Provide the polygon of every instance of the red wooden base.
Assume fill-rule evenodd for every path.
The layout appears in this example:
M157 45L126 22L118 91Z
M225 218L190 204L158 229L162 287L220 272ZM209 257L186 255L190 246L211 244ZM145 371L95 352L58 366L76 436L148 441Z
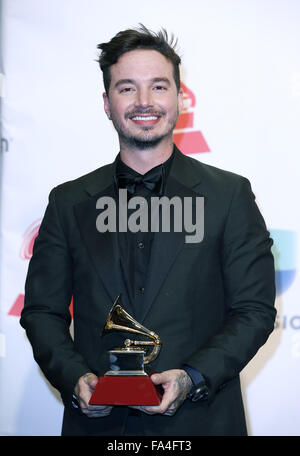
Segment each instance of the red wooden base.
M100 377L89 403L91 405L159 405L161 401L161 395L158 388L153 384L149 376L103 376Z

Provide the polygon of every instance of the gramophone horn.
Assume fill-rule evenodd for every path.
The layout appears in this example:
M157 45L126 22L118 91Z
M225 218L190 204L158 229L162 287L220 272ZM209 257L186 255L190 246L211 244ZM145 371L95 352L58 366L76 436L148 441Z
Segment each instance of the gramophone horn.
M137 334L141 334L148 337L153 340L149 341L138 341L134 340L126 339L125 343L126 349L133 345L136 346L148 346L152 345L153 348L150 354L145 356L144 363L146 364L155 359L158 355L160 351L161 345L161 341L158 335L152 331L149 330L145 327L136 321L129 313L125 311L121 305L121 296L119 295L116 300L108 315L107 320L102 332L102 336L113 330L129 332Z

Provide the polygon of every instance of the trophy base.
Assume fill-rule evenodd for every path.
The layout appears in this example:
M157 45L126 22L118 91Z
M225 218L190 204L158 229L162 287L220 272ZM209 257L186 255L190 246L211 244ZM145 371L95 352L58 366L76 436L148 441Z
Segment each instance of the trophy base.
M155 386L148 375L144 376L125 376L101 376L98 382L90 400L88 405L136 405L155 406L160 404L162 395L160 391L160 388Z
M118 371L112 370L108 371L103 375L108 376L147 376L147 375L144 370L120 370Z

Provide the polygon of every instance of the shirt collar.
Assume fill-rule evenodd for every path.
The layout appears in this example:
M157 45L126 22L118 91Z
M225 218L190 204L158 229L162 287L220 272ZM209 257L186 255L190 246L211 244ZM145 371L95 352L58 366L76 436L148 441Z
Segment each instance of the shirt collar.
M121 160L120 153L119 153L116 158L116 171L115 173L116 175L122 172L123 173L124 172L129 173L135 176L140 176L142 175L127 165ZM151 168L151 170L160 167L158 166L163 166L165 178L167 178L168 175L170 171L174 156L174 148L171 155L164 163L160 164L155 167Z

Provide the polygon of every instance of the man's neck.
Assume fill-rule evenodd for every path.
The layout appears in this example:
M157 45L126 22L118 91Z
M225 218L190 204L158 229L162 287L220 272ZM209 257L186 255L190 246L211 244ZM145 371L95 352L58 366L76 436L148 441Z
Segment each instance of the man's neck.
M166 161L171 155L173 151L173 143L172 139L166 143L160 144L154 148L142 150L130 148L130 149L120 143L120 158L125 164L139 173L144 174L156 166Z

